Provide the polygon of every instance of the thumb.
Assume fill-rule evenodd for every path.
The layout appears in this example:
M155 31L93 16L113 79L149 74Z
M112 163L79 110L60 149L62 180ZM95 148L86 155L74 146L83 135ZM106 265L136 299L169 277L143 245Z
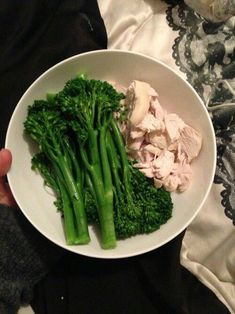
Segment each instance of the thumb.
M4 175L5 176L9 170L11 166L12 160L12 156L10 151L6 149L2 149L1 151L0 149L0 203L3 204L10 206L15 206L16 204L8 185L5 181Z
M12 157L11 152L7 149L1 149L0 152L0 177L2 177L6 175L9 170L11 166L12 161Z
M4 204L10 206L16 206L16 203L11 192L7 183L5 182L3 177L0 177L0 204Z

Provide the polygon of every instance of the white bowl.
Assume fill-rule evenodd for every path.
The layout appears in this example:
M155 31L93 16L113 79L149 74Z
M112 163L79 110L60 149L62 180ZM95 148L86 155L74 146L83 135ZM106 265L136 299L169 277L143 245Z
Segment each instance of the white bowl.
M213 180L216 162L216 148L214 130L208 113L202 101L192 87L174 71L164 64L154 59L138 53L116 50L101 50L81 54L67 59L52 67L37 79L24 94L16 107L9 124L6 140L6 147L12 151L13 157L13 163L8 176L9 183L14 196L20 208L31 223L46 237L58 245L73 252L88 256L100 258L120 258L134 256L160 247L175 237L187 227L200 210L210 190ZM126 240L118 241L116 249L110 250L103 250L94 232L90 228L91 241L88 245L78 246L70 246L66 245L65 239L60 216L53 204L54 199L53 194L44 187L42 178L31 170L31 159L35 150L32 144L26 140L23 134L23 123L26 119L27 107L36 99L44 99L47 92L56 92L62 89L66 81L72 78L79 73L85 73L91 78L115 81L127 87L133 79L146 81L151 84L159 93L161 105L169 112L174 112L178 114L190 125L199 131L203 138L203 146L200 155L193 163L193 170L194 174L193 181L189 189L182 194L172 193L174 205L172 218L156 232L146 235L139 235Z

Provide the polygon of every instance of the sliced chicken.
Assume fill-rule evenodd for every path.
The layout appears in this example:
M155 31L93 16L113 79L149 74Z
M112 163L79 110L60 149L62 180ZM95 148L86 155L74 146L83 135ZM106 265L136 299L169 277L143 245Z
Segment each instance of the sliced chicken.
M146 135L145 138L146 141L154 146L163 150L164 149L168 149L168 142L166 134L161 132L160 134L158 131L154 131L156 132L152 132Z
M159 178L163 178L169 175L173 169L175 156L174 155L172 152L165 150L163 151L162 151L160 155L156 158L154 160L152 163L154 171L155 177Z
M130 130L129 134L131 139L134 139L144 137L145 133L145 131L136 127L134 127L134 126L130 128Z
M163 131L165 130L165 126L163 121L157 118L152 114L148 112L147 112L142 121L137 125L138 129L148 133L155 131Z
M143 82L136 80L131 83L131 84L127 90L126 97L126 104L130 106L131 111L130 120L131 125L135 126L139 124L142 121L149 110L151 97L151 93L152 89L150 85L144 82Z
M166 131L168 135L171 142L172 143L173 143L179 139L181 130L184 128L185 124L184 122L177 114L171 113L172 114L167 114L165 117L165 121Z
M180 138L179 141L181 144L181 151L184 152L187 157L188 161L190 162L195 158L198 156L202 146L202 139L200 135L196 130L191 127L187 125L181 130L180 134Z
M155 146L151 144L148 144L146 145L141 149L149 152L152 154L153 154L154 157L159 156L161 154L162 150L160 147Z
M180 183L181 183L180 178L178 175L173 174L169 174L167 177L159 179L159 178L154 177L154 184L156 188L159 188L164 187L167 191L172 192L177 191Z
M161 106L157 97L157 96L153 97L152 98L152 99L150 103L150 110L156 118L157 118L163 121L166 113Z
M189 126L175 113L167 113L160 105L157 92L147 83L139 81L134 81L127 90L127 98L126 105L130 107L131 114L130 119L130 123L125 130L126 146L129 157L138 161L133 165L137 168L149 178L153 178L154 184L157 188L164 187L168 192L176 191L183 192L189 187L192 180L192 169L190 164L193 159L197 157L200 152L202 145L202 140L201 136L196 130Z

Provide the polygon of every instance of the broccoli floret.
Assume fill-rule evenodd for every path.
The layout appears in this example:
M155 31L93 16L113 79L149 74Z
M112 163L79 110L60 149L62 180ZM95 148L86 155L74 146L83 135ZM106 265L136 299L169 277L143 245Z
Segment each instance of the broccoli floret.
M114 213L115 229L118 238L126 238L137 234L148 233L155 231L171 217L173 205L171 199L170 193L163 189L156 189L153 184L153 181L145 177L138 169L134 168L132 163L128 160L123 139L117 124L114 119L110 122L111 129L107 139L107 144L113 179L114 198L115 200Z
M65 115L77 141L79 149L79 153L83 162L83 166L88 174L93 197L94 197L98 214L101 234L101 242L104 249L114 248L116 245L116 237L113 216L113 193L111 173L107 155L106 144L106 135L109 125L114 113L118 111L120 107L120 101L124 96L116 91L111 85L106 82L98 80L87 80L84 76L80 76L72 80L68 81L63 90L55 96L54 101L61 112Z
M38 143L39 149L44 156L44 163L42 158L35 158L33 161L33 167L38 169L42 174L46 180L62 198L63 210L65 221L65 233L68 235L67 240L67 244L85 244L90 241L84 204L82 189L82 177L80 174L79 166L74 155L75 153L68 137L68 131L67 122L62 116L60 112L51 107L47 101L35 101L33 105L28 108L28 115L24 125L26 133L34 140ZM74 226L71 226L70 219L69 217L67 225L67 214L72 215L66 210L70 205L67 198L72 205L74 218ZM73 232L76 227L76 236ZM49 176L53 177L50 180Z
M170 217L171 219L173 206L170 193L165 190L164 188L156 189L153 184L153 180L148 178L136 168L132 167L131 172L132 172L131 181L132 186L133 190L133 195L134 203L141 207L141 233L149 233L155 231L160 228L161 225L167 222Z

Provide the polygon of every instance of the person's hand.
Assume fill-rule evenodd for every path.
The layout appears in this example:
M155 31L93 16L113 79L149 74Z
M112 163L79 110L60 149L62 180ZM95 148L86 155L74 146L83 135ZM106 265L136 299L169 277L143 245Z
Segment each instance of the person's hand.
M5 179L5 176L9 170L11 166L12 160L12 156L10 151L6 149L2 149L1 151L0 149L0 204L2 204L10 206L15 206L16 204L9 187Z

